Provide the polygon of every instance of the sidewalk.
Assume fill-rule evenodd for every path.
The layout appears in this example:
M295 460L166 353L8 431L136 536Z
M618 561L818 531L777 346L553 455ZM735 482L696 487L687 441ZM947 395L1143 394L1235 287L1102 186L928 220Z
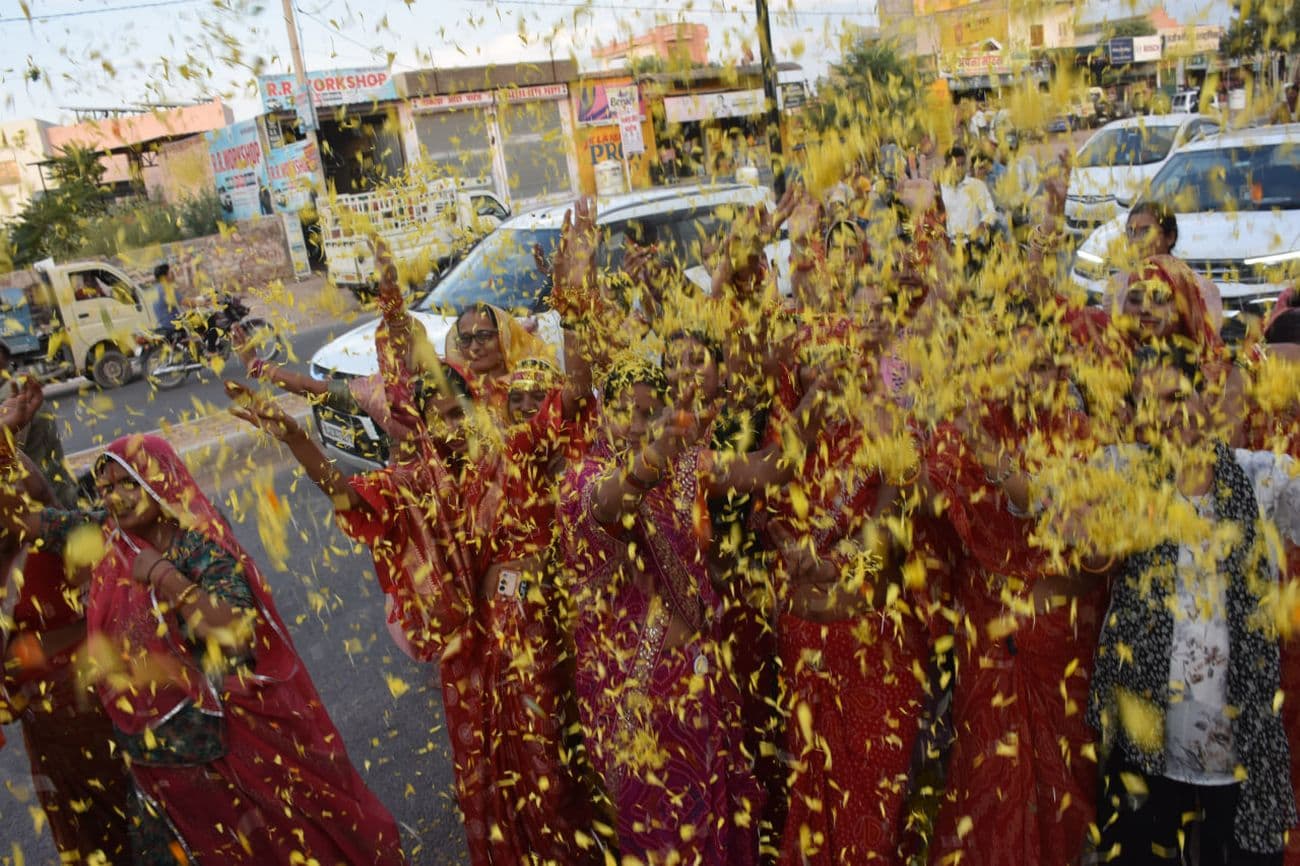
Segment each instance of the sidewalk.
M299 282L288 280L281 284L273 284L246 295L252 315L267 319L288 333L334 322L350 322L364 312L352 292L329 285L324 272L317 272Z

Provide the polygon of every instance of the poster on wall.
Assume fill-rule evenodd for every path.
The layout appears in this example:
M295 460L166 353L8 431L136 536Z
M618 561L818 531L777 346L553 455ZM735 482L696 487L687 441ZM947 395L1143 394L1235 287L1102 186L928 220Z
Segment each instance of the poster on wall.
M275 210L282 212L297 212L312 203L312 194L323 187L318 147L314 140L304 140L270 150L267 169Z
M611 124L618 122L619 116L615 106L622 105L635 104L639 117L644 118L645 114L644 106L640 99L638 86L629 79L620 81L584 82L577 87L577 118L580 126Z
M294 270L295 278L301 280L311 275L311 268L309 256L301 221L297 214L285 212L280 214L284 226L287 245Z
M229 222L273 214L272 194L267 178L264 158L256 120L250 120L205 133L223 220Z

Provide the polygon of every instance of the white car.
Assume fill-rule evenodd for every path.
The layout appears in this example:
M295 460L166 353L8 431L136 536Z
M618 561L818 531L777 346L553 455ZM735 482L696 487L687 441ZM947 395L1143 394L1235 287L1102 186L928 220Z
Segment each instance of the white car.
M1078 151L1071 174L1065 207L1066 229L1077 236L1082 236L1114 217L1120 208L1126 208L1145 191L1151 180L1174 152L1187 142L1218 131L1218 122L1196 114L1182 113L1156 116L1143 116L1114 121L1099 129Z
M411 312L425 329L432 345L441 353L458 312L479 303L490 303L524 318L534 318L538 335L558 348L562 339L558 315L544 303L550 289L549 279L538 270L533 254L538 245L549 258L558 243L567 203L537 210L509 219L480 242ZM596 217L604 239L598 259L602 268L616 269L621 262L623 227L634 218L656 228L659 246L681 264L689 278L707 290L709 276L700 263L701 248L724 238L738 209L754 206L774 207L770 189L736 183L727 185L663 187L598 199ZM344 415L318 404L314 410L322 440L330 454L353 465L367 467L382 465L387 460L387 442L368 416ZM322 347L311 359L311 374L318 379L344 379L372 375L379 367L373 338L379 321L374 318ZM783 292L788 293L788 241L768 247Z
M1172 156L1152 181L1142 200L1171 203L1177 216L1178 238L1172 253L1219 285L1226 315L1261 313L1300 272L1300 123L1238 130L1191 143ZM1072 271L1073 282L1087 290L1094 304L1106 296L1122 259L1121 247L1125 242L1126 210L1093 233L1077 251Z

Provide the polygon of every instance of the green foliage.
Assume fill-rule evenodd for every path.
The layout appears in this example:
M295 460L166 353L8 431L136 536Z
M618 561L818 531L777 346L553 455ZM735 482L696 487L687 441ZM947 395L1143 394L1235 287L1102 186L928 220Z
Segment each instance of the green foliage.
M1147 17L1139 17L1116 22L1108 29L1108 38L1131 38L1153 36L1157 34L1156 28Z
M819 129L844 128L862 122L869 115L904 115L917 105L920 83L915 65L911 60L901 56L895 44L882 40L858 39L847 46L840 61L831 67L831 77L835 86L822 89L822 93L831 94L831 99L824 98L811 108L813 122Z
M105 170L94 151L70 145L61 155L53 158L47 170L57 188L31 200L18 215L9 230L8 240L13 252L13 266L22 268L47 257L68 256L80 247L85 224L103 214L106 208L106 196L101 184Z
M1233 0L1234 17L1225 36L1223 52L1233 58L1251 57L1262 52L1294 50L1300 27L1300 0Z
M195 238L216 234L219 230L221 215L220 199L215 190L210 190L181 201L178 207L178 214L185 238Z

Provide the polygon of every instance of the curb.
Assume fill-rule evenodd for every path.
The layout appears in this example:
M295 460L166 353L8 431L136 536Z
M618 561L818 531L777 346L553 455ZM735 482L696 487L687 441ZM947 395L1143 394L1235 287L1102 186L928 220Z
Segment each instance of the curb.
M143 432L161 437L171 444L201 487L222 486L222 482L241 481L257 470L276 469L292 461L289 451L271 436L228 414L224 413L188 423ZM315 436L310 404L301 397L285 395L276 399L289 415ZM90 469L104 449L100 446L66 455L66 463L75 477Z

